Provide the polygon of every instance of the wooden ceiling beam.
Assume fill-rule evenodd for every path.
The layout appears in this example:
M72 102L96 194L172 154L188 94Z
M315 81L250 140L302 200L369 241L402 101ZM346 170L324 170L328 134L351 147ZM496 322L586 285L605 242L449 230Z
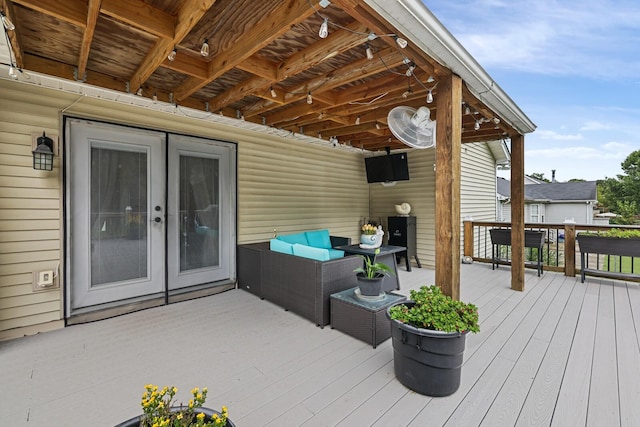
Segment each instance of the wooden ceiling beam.
M12 2L42 13L56 18L72 24L76 26L84 28L86 24L86 20L88 9L87 2L82 0L67 0L63 1L55 0L12 0Z
M209 77L204 80L191 77L173 92L178 100L186 98L222 75L288 31L290 27L303 21L316 12L308 0L288 0L270 14L257 25L252 28L250 33L245 33L247 36L239 40L217 56L209 64Z
M359 23L352 23L347 29L334 32L327 38L315 43L309 47L298 52L279 64L274 63L254 55L237 64L236 68L257 75L246 80L209 101L214 110L239 100L251 94L281 105L286 102L285 95L282 90L276 90L277 95L275 99L270 95L270 90L274 83L285 79L320 64L329 57L346 51L365 42L366 38L362 35L353 32L364 32L367 28ZM319 100L330 103L333 101L319 94Z
M392 49L387 49L380 53L381 60L377 61L371 61L365 58L358 60L347 66L329 73L310 80L291 89L285 96L287 103L291 103L299 101L307 97L307 92L311 91L313 98L317 97L321 94L346 84L351 83L360 79L383 72L402 63L402 56ZM250 116L261 115L274 108L273 103L264 100L257 103L245 110L245 115ZM320 92L315 92L317 88Z
M93 38L98 17L99 17L102 0L89 0L88 5L88 11L86 19L86 24L82 39L79 57L77 76L78 80L84 80L85 73L91 46Z
M208 64L199 58L188 55L177 55L173 62L165 58L161 65L163 67L177 72L182 74L205 79L208 75Z
M11 51L15 60L15 65L21 70L24 66L23 52L22 50L20 40L20 36L16 30L8 31L5 30L9 38L11 46ZM5 16L15 25L16 21L16 17L13 5L10 0L1 0L0 3L4 12Z
M165 60L167 56L173 49L193 28L213 5L217 0L185 0L180 7L176 18L176 22L173 39L164 38L160 38L148 52L138 68L130 80L130 86L132 91L136 91L153 73ZM187 95L177 99L181 101L189 97ZM189 79L196 79L194 76Z
M102 0L101 12L106 15L119 20L156 36L173 40L175 33L175 17L140 0Z
M281 81L321 64L326 60L367 42L367 37L362 34L368 28L359 22L355 22L342 29L332 32L329 36L294 54L281 63L278 68L277 80Z

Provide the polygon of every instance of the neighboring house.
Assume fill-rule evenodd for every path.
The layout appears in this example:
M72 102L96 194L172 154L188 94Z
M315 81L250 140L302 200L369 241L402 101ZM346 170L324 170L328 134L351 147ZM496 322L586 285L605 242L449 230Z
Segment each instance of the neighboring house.
M590 225L594 223L594 209L597 204L596 181L584 181L586 182L542 183L525 185L525 222L537 223L560 224L566 221L574 221L578 224ZM509 222L511 218L510 193L510 181L503 178L497 178L497 187L498 210L496 215L499 220Z

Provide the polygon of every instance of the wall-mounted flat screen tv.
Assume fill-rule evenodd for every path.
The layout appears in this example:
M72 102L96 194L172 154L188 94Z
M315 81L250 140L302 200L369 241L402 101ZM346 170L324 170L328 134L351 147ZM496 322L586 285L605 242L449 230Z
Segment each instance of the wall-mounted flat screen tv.
M367 177L367 183L373 183L409 180L409 171L407 157L407 153L399 153L365 158L365 166Z

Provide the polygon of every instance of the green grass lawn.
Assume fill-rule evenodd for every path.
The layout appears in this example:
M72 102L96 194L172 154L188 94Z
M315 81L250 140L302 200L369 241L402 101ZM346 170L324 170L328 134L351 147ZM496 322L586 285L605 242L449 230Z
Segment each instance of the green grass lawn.
M603 266L603 270L608 271L618 272L625 273L632 273L632 257L626 257L612 256L610 257L605 257ZM633 258L633 274L640 274L640 258L636 257L637 258Z

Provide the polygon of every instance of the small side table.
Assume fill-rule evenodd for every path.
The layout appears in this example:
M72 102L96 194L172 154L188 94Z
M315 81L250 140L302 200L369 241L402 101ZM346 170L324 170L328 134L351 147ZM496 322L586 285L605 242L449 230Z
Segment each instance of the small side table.
M385 297L375 301L360 298L355 294L356 287L333 294L330 297L331 309L331 327L372 345L374 349L379 344L390 338L391 333L390 322L386 316L386 309L395 303L407 300L405 296L393 293L385 293Z

